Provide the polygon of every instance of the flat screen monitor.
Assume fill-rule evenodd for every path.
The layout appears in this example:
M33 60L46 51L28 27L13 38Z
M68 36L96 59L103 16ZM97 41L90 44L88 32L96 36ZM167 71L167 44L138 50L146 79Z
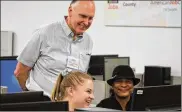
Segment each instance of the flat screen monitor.
M171 67L161 66L145 66L144 77L144 86L153 86L166 85L170 85L171 83Z
M133 93L132 96L132 103L131 110L136 111L144 111L148 110L161 111L171 110L172 111L181 110L181 85L163 85L159 86L155 86L141 87L135 88Z
M119 57L117 56L119 55L115 54L108 55L110 54L106 55L91 55L90 62L89 64L88 73L92 75L104 75L104 58L107 57Z
M121 65L130 65L130 58L128 57L105 57L104 60L104 79L105 81L111 78L112 77L112 73L115 67Z
M16 56L13 56L9 57L0 57L0 74L1 72L0 76L1 86L5 86L7 87L7 91L8 93L21 92L22 90L15 76L14 75L14 71L16 67L17 62L16 58L18 57Z
M67 101L54 102L50 101L41 101L39 102L32 102L16 103L11 103L1 104L0 106L2 107L0 107L2 111L67 111L69 110L69 106Z
M24 92L14 93L10 93L0 94L0 103L16 103L25 102L29 102L44 101L50 101L50 98L48 96L44 96L43 93L43 91L26 91Z

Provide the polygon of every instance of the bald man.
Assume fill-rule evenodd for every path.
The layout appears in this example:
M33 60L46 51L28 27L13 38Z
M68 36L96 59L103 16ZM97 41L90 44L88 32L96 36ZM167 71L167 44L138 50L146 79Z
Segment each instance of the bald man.
M31 39L21 53L17 58L18 62L14 73L22 89L22 90L37 91L43 91L45 95L50 97L51 93L56 81L59 74L62 73L63 76L69 72L73 70L78 70L83 72L87 72L88 67L91 54L93 45L92 39L89 36L85 31L91 26L95 13L95 6L94 1L90 0L91 1L85 1L73 0L70 5L68 9L68 16L65 16L62 21L60 21L46 25L36 30L33 34Z

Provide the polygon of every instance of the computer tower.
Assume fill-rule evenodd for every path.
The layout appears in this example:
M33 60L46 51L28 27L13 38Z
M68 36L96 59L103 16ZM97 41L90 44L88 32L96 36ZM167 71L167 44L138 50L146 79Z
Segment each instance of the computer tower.
M145 66L144 79L144 86L152 86L165 85L169 85L171 82L171 67L155 66Z
M170 85L171 83L171 67L163 67L163 79L164 77L163 84L166 85Z

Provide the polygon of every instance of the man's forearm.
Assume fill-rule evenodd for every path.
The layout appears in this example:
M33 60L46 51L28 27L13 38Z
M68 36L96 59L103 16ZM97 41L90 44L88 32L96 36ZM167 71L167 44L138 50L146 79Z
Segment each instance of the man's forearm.
M29 76L29 72L31 69L32 68L25 65L20 62L18 62L15 70L14 73L19 83L19 84L23 90L27 90L26 85L25 87L26 83L26 79L27 80Z
M23 73L25 74L20 74L17 76L16 77L19 83L19 84L24 91L27 90L26 85L26 80L27 80L29 75L27 74L29 73Z

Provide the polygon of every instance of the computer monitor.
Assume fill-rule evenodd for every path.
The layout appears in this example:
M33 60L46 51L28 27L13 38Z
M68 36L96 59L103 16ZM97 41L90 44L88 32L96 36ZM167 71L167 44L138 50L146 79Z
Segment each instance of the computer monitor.
M132 96L132 101L131 110L136 111L144 111L149 110L160 111L173 110L171 111L177 110L181 110L181 85L164 85L160 86L156 86L140 87L134 89Z
M153 86L166 85L170 85L171 83L171 67L161 66L145 66L144 77L144 86Z
M105 57L104 60L104 80L106 81L112 77L112 73L115 67L121 65L130 65L130 57Z
M5 86L7 87L7 91L8 93L21 92L22 90L14 74L14 71L16 67L17 62L16 58L18 57L16 56L10 56L8 57L0 57L0 76L1 86Z
M118 55L116 54L109 54L111 55L107 54L109 55L91 55L89 66L88 71L89 74L94 75L104 75L104 58L107 57L118 57Z
M0 102L1 104L8 103L14 103L29 102L44 101L50 101L50 98L48 96L44 96L43 93L43 91L27 91L23 92L15 93L10 93L0 94L0 100L1 98Z
M67 101L51 102L53 101L42 101L40 102L32 102L16 103L12 103L0 104L0 107L2 111L68 111L69 109L69 105Z

